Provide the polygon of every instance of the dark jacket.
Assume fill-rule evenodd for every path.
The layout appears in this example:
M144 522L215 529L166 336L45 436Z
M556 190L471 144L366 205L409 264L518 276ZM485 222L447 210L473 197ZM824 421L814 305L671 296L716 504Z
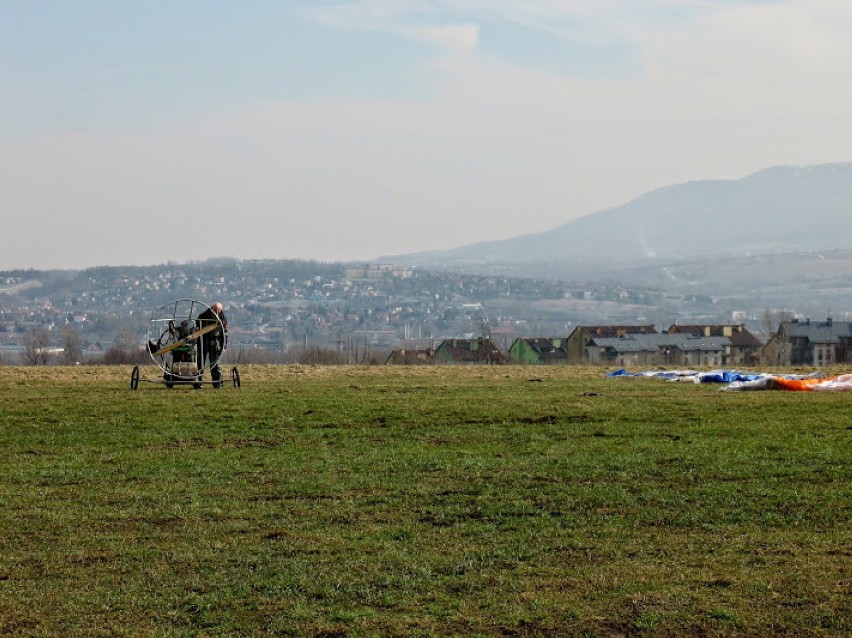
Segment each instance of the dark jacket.
M209 308L198 315L196 319L199 329L209 326L212 323L216 323L217 327L202 336L205 343L205 348L209 351L214 349L220 351L223 349L226 342L228 323L224 311L221 311L218 316L213 312L212 308ZM224 335L222 329L224 327ZM221 320L221 325L218 324Z

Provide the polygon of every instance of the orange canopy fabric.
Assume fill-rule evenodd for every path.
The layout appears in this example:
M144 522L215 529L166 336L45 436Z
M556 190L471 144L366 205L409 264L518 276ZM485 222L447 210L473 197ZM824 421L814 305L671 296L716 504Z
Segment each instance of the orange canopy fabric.
M813 391L813 386L835 380L838 377L828 377L821 379L814 379L810 378L804 379L788 379L781 377L776 377L771 381L776 388L791 391Z

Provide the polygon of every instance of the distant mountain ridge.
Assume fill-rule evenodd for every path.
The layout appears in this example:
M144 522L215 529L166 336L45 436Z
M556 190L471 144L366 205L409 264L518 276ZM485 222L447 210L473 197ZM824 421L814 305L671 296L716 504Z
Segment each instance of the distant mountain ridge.
M804 167L781 166L766 169L738 180L707 180L682 183L656 189L626 204L577 218L551 230L502 240L477 243L444 251L433 251L383 258L416 266L534 262L612 263L619 264L686 259L716 255L737 255L783 253L820 250L843 250L852 248L852 163L836 163Z

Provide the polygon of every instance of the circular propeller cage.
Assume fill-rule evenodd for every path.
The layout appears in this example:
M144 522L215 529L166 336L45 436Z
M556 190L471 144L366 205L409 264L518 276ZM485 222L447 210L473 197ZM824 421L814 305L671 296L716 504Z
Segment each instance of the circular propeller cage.
M213 312L211 307L201 301L190 299L181 299L167 303L153 311L149 322L147 336L147 349L154 363L170 378L180 380L196 380L203 374L205 369L215 366L221 356L221 352L206 352L204 335L219 330L224 336L225 330L221 318Z

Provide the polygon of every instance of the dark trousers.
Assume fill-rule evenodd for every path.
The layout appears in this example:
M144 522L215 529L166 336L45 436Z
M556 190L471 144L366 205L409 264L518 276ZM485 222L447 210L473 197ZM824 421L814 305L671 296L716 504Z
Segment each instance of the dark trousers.
M222 349L219 341L214 339L205 340L203 344L203 353L212 364L210 367L211 376L214 386L221 384L222 373L219 363L219 359L222 353ZM202 364L205 362L199 362Z

